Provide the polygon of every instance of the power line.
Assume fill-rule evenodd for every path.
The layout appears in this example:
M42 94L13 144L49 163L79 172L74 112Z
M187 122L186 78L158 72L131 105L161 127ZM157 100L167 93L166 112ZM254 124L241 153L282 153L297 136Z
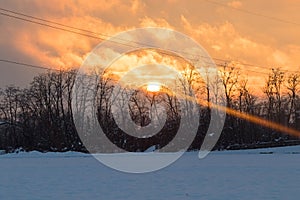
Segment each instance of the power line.
M0 15L6 16L12 18L13 18L24 21L39 25L48 27L59 30L69 32L75 34L81 35L87 37L102 40L107 40L104 38L87 34L78 32L63 28L47 24L39 22L24 18L16 16L15 16L1 12L0 11ZM135 48L137 48L140 46L134 46L127 43L122 43L112 40L109 41L115 43L122 45ZM174 54L168 53L164 51L159 52L162 54L182 58L181 56ZM155 46L148 45L148 48L155 48ZM189 59L193 61L198 61L198 59L191 58L193 59ZM177 51L172 50L175 54L176 52L179 53ZM206 63L209 64L213 64L211 63ZM128 42L130 42L129 39ZM189 54L187 53L186 53L184 54ZM202 56L200 57L205 57L203 56ZM208 58L207 56L206 58Z
M33 68L46 70L55 71L62 71L59 69L57 69L43 66L30 64L22 62L11 60L4 59L0 59L0 63L1 62L12 64L18 65L20 66ZM248 72L262 74L269 75L269 73L252 70L246 69L238 69L242 71L246 71ZM224 64L219 64L221 63L215 65L219 67L224 67ZM300 73L300 72L296 72L299 73Z
M244 9L233 7L226 4L225 4L211 0L203 0L201 1L205 1L212 4L218 5L229 8L233 10L234 10L248 14L256 16L265 18L271 20L283 23L290 24L298 26L300 26L300 23L295 23L297 22L290 21L283 19L271 16L266 15L259 13L258 13Z
M43 23L34 21L29 19L25 19L25 18L12 15L0 12L0 14L9 17L17 19L36 24L60 30L65 31L76 34L96 39L104 40L107 39L102 37L81 33L79 32L66 29L67 28L70 28L74 30L77 30L98 35L102 34L98 33L84 29L66 25L52 21L36 17L18 12L6 9L0 7L0 10L18 15L27 17L33 19L61 26L66 28L63 28ZM137 44L144 45L149 46L147 47L158 48L152 45L140 43L134 41L117 38L113 38L115 39L124 41ZM216 61L226 62L229 63L233 61L231 60L227 60L219 58L211 57ZM124 44L116 41L111 41L122 45L123 45L131 47L138 48L138 46L129 45L128 43ZM246 63L238 62L239 64L247 66L260 67L255 65ZM181 58L180 56L172 54L165 52L160 52L160 53ZM193 55L189 53L171 50L178 53L183 53L187 55L197 56L199 55ZM189 59L193 61L198 61L198 59ZM112 37L108 35L104 35L109 38L110 37ZM208 58L210 57L200 56L204 58ZM265 67L261 67L259 68L264 68L265 70ZM211 63L206 63L209 64L213 64Z
M99 37L86 34L70 30L64 28L56 27L58 26L53 26L48 24L42 23L28 19L16 16L15 16L1 12L0 11L0 15L3 15L8 17L17 19L39 25L49 27L51 28L60 30L72 33L77 34L84 36L89 37L96 39L105 40L104 38Z
M101 37L82 33L64 28L55 26L56 25L51 25L29 19L24 18L1 12L0 11L0 15L6 16L12 18L35 24L48 27L59 30L69 32L75 34L81 35L83 36L101 40L106 40L106 38ZM173 53L168 53L166 48L166 50L164 51L160 51L161 54L165 54L166 55L181 58L183 58L182 57L174 53L183 53L187 55L191 55L195 57L196 55L189 54L189 53L171 50ZM117 42L119 41L110 40L110 42L111 42L125 46L136 48L138 48L141 46L136 46L125 43ZM152 45L139 43L146 46L148 47L146 48L159 48L157 47ZM138 43L136 42L122 39L118 38L114 38L114 39L121 40L131 43ZM199 59L193 58L189 58L189 60L194 61L199 61ZM220 61L224 61L223 59L215 58L215 59ZM205 58L209 58L211 57L201 56L200 57ZM206 64L214 64L211 62L206 62ZM73 27L73 29L78 30L82 30L74 27ZM64 25L60 24L62 25L60 26L66 26ZM49 20L45 20L43 21L47 21ZM69 27L71 26L67 26L65 27Z
M243 66L246 66L258 68L265 70L272 70L278 68L280 69L280 71L288 72L297 73L300 71L296 70L298 71L292 70L285 70L280 68L282 67L270 67L272 68L260 66L252 64L242 62L238 61L233 61L232 59L232 62L236 62L234 63L239 64Z
M85 29L80 28L67 25L60 23L45 19L41 18L26 14L18 12L12 10L6 9L0 7L0 10L17 15L21 16L35 20L36 20L52 24L57 25L68 28L75 30L84 32L89 33L97 36L96 37L95 39L98 39L105 40L112 37L112 36L97 32L92 31ZM125 39L119 38L113 38L115 39L126 42L129 42L141 45L146 45L144 44L139 42L131 41ZM104 37L99 37L99 35L102 36ZM14 16L10 16L8 17L12 17ZM107 38L102 38L105 37ZM53 28L52 26L51 28Z
M108 35L91 31L89 30L71 26L56 22L37 17L30 15L6 9L0 7L0 10L17 15L22 16L24 16L22 17L18 17L13 15L0 12L0 14L9 17L40 25L69 32L76 34L82 35L87 37L91 37L95 39L105 40L112 37L111 35ZM116 40L132 43L139 44L137 45L142 45L153 48L159 48L156 46L144 43L114 37L113 39ZM74 29L72 30L82 31L88 33L95 34L93 35L84 34L74 31L72 31L64 29L67 28ZM182 53L188 55L196 57L197 55L180 51L169 50L178 53ZM63 28L58 27L39 22L33 21L36 20L60 26L65 27L65 28ZM140 46L134 46L126 44L121 43L116 41L112 41L114 42L123 45L131 47L137 48ZM226 62L230 62L229 60L225 60L220 58L211 58L218 61ZM205 58L209 58L211 57L201 56L199 57ZM97 36L97 35L101 35L105 37L107 38L105 38ZM31 20L23 18L26 17L32 19L34 19L32 20ZM197 59L189 59L194 61ZM165 54L165 51L161 53Z
M35 24L48 27L59 30L64 31L83 36L101 40L106 40L106 38L100 37L95 35L102 35L107 37L111 37L112 36L97 33L95 32L84 29L82 29L75 27L66 25L52 21L36 17L18 12L6 9L0 7L0 10L11 13L13 14L9 14L1 12L0 11L0 15L16 19ZM241 65L245 66L249 66L259 68L261 68L265 70L269 70L273 68L268 68L252 64L236 61L218 58L212 57L213 60L228 63L234 62ZM116 41L111 41L118 44L127 46L135 48L137 48L140 46L134 46L129 44L129 43L133 43L147 46L150 48L159 48L152 45L135 42L136 41L127 40L119 38L113 38L115 39L127 42L126 44ZM163 51L159 52L162 54L182 58L181 56ZM172 51L176 53L183 53L187 55L195 56L197 56L189 53L171 50ZM297 73L299 71L281 70L284 71L293 72ZM191 61L199 61L199 59L192 58ZM208 58L210 57L200 56L200 57L204 58ZM207 62L205 63L208 64L214 64L209 62ZM79 31L87 32L85 33L77 32ZM88 33L96 34L94 35L86 34ZM73 30L69 30L69 28L73 29ZM212 3L213 1L208 0ZM61 26L62 27L58 27L57 25ZM50 25L46 23L51 23ZM15 15L19 15L20 16L15 16ZM35 20L39 20L40 21L35 21Z
M44 19L37 17L36 17L22 13L11 10L5 9L0 7L0 10L11 13L22 16L33 19L45 22L50 23L61 26L67 27L72 29L81 31L94 34L97 35L102 35L108 37L109 37L109 36L99 33L94 32L89 30L78 28L77 28L63 24L56 22Z
M44 19L30 15L10 10L6 9L0 7L0 10L7 12L12 14L9 14L1 12L0 13L0 14L9 17L40 25L45 26L56 29L69 32L72 33L77 34L96 39L105 40L112 37L111 35L108 35L91 31L89 30L71 26L56 22ZM137 48L141 46L137 46L129 45L128 43L132 43L143 46L147 46L149 48L159 48L156 46L144 43L114 37L112 41L112 39L109 40L112 42L127 46ZM169 50L179 53L183 53L188 55L197 56L199 56L188 53L179 51ZM78 31L79 31L89 33L94 35L84 34L77 32ZM42 22L53 24L51 25L43 23ZM61 26L61 27L54 26L53 25L58 25ZM120 43L120 41L125 42L127 42L124 44L125 43ZM97 35L100 35L104 37L100 37ZM18 15L23 17L14 16ZM73 29L71 30L70 30L65 28ZM74 30L78 30L77 31L71 31ZM31 19L26 19L26 18L30 18ZM34 20L38 20L39 21L34 21ZM66 27L64 28L60 28L63 27ZM40 21L42 21L41 22L37 22ZM15 15L10 15L13 14ZM114 41L117 40L119 41ZM209 57L204 57L207 58Z
M3 62L13 64L22 66L27 67L39 69L48 70L52 70L59 71L59 70L47 67L45 67L37 65L29 64L21 62L13 61L4 59L0 59L0 62Z
M238 68L240 67L236 68L241 71L244 71L253 73L260 74L269 75L269 73L268 72L264 72L252 70L243 68ZM223 67L227 64L225 63L226 64L223 63L219 64L215 64L219 67ZM267 70L271 70L269 69L264 69ZM296 71L295 73L297 73Z

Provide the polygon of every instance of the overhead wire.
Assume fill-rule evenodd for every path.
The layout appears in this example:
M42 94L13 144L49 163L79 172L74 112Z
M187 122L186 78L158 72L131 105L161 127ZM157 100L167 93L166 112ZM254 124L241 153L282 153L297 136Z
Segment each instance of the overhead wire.
M46 70L55 71L61 71L61 69L59 69L48 67L37 65L27 63L13 60L11 60L0 58L0 62L12 64L18 65L20 66L33 68ZM269 75L270 73L265 72L257 71L246 69L236 68L241 71L246 71L248 72L262 74ZM219 68L224 66L224 64L218 63L216 63L216 66ZM300 73L299 71L298 73Z
M245 13L247 14L256 16L265 18L271 20L276 21L282 23L289 24L293 25L300 26L300 23L279 18L272 16L265 15L263 14L248 10L236 7L230 6L230 5L215 1L211 0L201 0L212 4L218 5L224 7L230 8L230 9Z
M39 25L72 33L96 39L102 40L102 41L112 37L111 36L79 28L52 21L41 18L26 14L6 9L0 7L0 16L1 15L12 18ZM128 43L133 43L141 45L147 45L147 47L154 48L159 48L152 45L137 42L120 38L118 38L114 37L114 40L109 40L112 42L127 46L136 48L140 46L137 46L131 45ZM270 68L264 67L252 64L226 59L224 59L212 57L213 60L221 62L228 63L234 62L243 66L249 66L266 70L269 70L273 68ZM160 53L168 55L182 58L181 56L174 54L175 53L183 53L181 52L172 50L173 52L172 54L168 52L164 51L160 52ZM184 54L193 56L194 57L188 60L195 61L195 62L199 61L199 58L193 58L197 55L189 54L191 53L182 52L184 53ZM242 69L242 70L251 72L256 73L263 73L265 72L260 72L253 70L246 69ZM282 71L299 73L298 72L300 71L283 70ZM206 58L211 58L209 57L201 56L199 57ZM2 11L7 12L12 14L3 13ZM122 41L123 41L127 43L121 43L120 41ZM81 31L86 33L77 32ZM98 36L98 35L102 35L103 37ZM205 63L208 64L214 64L212 63ZM46 24L46 23L50 23L51 24ZM116 40L121 40L119 41L115 41ZM17 15L19 16L14 16ZM37 20L39 21L34 21ZM73 30L68 30L71 29ZM94 35L89 35L92 34ZM108 38L103 38L106 37Z
M8 64L13 64L21 66L33 68L37 69L50 70L57 70L49 67L45 67L37 65L30 64L22 62L15 61L4 59L3 60L1 57L0 62L10 63ZM59 71L58 69L57 71Z

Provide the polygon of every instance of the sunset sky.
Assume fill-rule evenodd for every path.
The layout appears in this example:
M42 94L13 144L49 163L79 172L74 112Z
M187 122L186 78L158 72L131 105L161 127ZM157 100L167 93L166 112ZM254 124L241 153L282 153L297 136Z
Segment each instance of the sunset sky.
M261 88L265 78L272 67L280 67L284 70L293 71L299 71L300 61L300 0L247 0L241 1L233 0L199 0L181 1L177 0L159 1L147 1L137 0L129 1L113 0L109 1L95 0L86 1L82 0L53 0L49 1L31 0L20 1L16 0L0 0L0 7L74 27L88 30L101 34L100 37L111 36L120 32L135 28L148 27L166 27L183 33L194 39L205 48L211 57L224 60L231 60L236 62L251 64L245 66L239 64L243 76L248 76L252 83ZM101 40L50 28L26 22L0 15L0 59L4 59L55 68L79 67L88 54ZM32 76L43 71L5 63L0 63L0 86L12 84L25 85L31 80Z

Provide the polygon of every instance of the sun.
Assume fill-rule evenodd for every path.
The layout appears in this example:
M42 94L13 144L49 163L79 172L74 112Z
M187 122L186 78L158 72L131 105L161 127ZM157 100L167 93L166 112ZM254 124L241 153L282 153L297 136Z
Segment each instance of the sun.
M148 83L147 87L147 91L152 92L157 92L161 90L161 84L157 83Z

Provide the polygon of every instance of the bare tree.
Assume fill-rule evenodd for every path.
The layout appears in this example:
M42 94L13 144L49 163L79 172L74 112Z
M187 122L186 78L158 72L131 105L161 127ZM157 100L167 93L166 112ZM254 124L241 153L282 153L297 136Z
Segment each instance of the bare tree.
M237 89L238 91L238 103L239 111L251 114L254 114L255 111L254 110L257 98L253 95L248 87L248 79L244 79L240 81L239 81Z
M289 75L287 79L287 83L286 88L288 89L289 101L290 107L289 105L288 119L288 123L292 124L295 123L296 111L296 103L297 93L299 89L300 81L300 74L298 73L293 74Z
M221 77L224 88L227 105L230 108L232 108L233 104L234 93L236 92L240 73L238 69L234 66L236 65L229 65L226 63L225 63L221 72Z
M272 71L269 75L266 81L265 88L264 86L263 92L267 95L268 101L268 115L269 119L272 119L278 122L282 121L281 120L282 104L282 88L284 81L284 72L278 68L276 69L272 69Z
M20 108L20 89L16 87L12 86L8 86L2 93L3 97L0 104L1 104L0 108L5 121L8 123L8 128L5 134L7 143L6 144L8 148L18 148L21 141L20 133L18 130L20 124L18 120L18 116Z

